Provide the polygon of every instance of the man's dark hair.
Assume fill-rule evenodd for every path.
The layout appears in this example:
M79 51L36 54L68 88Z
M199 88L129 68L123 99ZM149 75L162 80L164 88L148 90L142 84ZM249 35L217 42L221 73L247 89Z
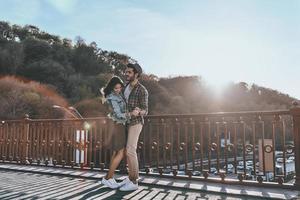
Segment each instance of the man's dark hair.
M105 98L106 97L110 94L111 94L114 88L117 84L121 84L122 87L124 87L124 83L123 82L118 76L114 76L114 77L110 79L110 80L107 84L103 90L103 94Z
M127 63L127 68L132 68L135 74L137 73L138 75L139 78L142 73L143 72L141 67L138 63L134 63L133 65L133 63L129 63L128 65Z

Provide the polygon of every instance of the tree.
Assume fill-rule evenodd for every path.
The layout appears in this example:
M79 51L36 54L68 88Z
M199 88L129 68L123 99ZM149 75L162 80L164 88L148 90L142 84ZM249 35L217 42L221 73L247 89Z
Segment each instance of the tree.
M40 60L50 57L51 50L51 46L47 42L40 40L38 40L33 38L29 38L23 41L23 42L25 58L24 59L24 64L26 65L31 63Z
M74 50L72 61L72 64L75 70L80 73L87 75L93 75L108 71L107 70L107 64L102 61L97 55L98 49L95 48L95 46L87 46L82 40L78 40Z
M0 79L0 102L1 100L0 109L0 119L4 120L9 119L19 119L23 118L25 114L29 114L31 118L59 118L63 117L65 113L59 110L54 110L52 106L56 104L57 105L66 106L68 105L64 98L59 95L53 90L44 85L31 81L26 83L22 80L14 77L7 76Z
M0 40L11 40L13 37L12 30L8 22L0 21Z
M62 92L64 88L64 85L66 81L65 76L66 78L66 73L65 69L61 64L50 59L42 59L44 60L37 61L29 64L25 67L23 68L22 75L30 79L32 79L38 81L42 83L46 83L55 86Z
M14 36L14 40L16 40L23 41L29 37L30 37L30 34L27 29L24 28L18 25L13 25L12 27L12 31Z
M18 69L18 68L22 66L24 60L24 56L23 47L21 44L13 42L7 42L6 44L1 47L0 48L0 73L4 74L8 74L15 75Z

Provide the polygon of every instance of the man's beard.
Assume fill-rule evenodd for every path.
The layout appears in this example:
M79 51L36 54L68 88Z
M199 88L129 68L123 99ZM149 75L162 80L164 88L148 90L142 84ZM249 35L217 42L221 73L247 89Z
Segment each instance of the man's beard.
M135 80L134 77L127 78L126 76L126 81L129 83Z

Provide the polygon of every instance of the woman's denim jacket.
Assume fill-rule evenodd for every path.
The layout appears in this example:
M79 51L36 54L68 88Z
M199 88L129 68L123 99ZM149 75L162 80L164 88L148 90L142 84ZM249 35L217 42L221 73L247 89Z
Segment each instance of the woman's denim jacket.
M129 118L127 114L127 107L125 99L121 94L110 93L106 98L106 99L111 111L108 115L109 119L110 118L117 123L120 123L125 125Z

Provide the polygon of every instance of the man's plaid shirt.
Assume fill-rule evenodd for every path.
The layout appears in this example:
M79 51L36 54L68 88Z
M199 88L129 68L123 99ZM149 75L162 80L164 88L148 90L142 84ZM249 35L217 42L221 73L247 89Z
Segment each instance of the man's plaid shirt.
M146 111L146 115L148 112L148 92L146 88L145 88L139 81L134 87L131 92L128 99L128 111L131 112L137 107L141 109ZM131 118L128 124L129 126L134 125L140 123L144 124L144 120L143 116L131 116Z

